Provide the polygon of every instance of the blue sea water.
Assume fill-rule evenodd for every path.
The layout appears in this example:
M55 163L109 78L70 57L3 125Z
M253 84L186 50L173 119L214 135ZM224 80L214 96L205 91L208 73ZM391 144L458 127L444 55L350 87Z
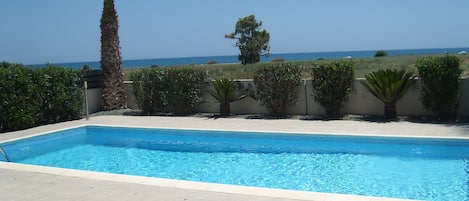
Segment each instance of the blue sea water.
M123 128L114 127L86 126L37 137L1 144L10 157L11 161L22 163L85 170L103 172L216 183L322 192L430 200L467 200L469 195L467 186L469 175L469 142L462 140L443 140L337 136L315 135L281 134L215 131Z
M168 58L143 59L133 60L124 60L123 63L124 68L133 68L148 67L156 65L157 66L176 66L194 64L206 64L210 61L215 61L218 63L239 63L236 55L231 55L229 56L216 56L194 57ZM261 57L261 62L267 62L277 58L282 58L288 61L299 61L316 60L321 58L326 59L338 59L350 56L353 58L369 58L373 57L377 50L367 50L365 51L348 51L326 52L295 53L274 53L267 57ZM453 53L457 53L463 51L469 52L469 47L464 48L444 48L422 49L410 49L390 50L386 50L389 56L410 55L423 55L432 54ZM89 65L92 69L100 69L100 65L99 61L91 61L87 62L56 63L50 63L53 65L60 66L64 66L76 69L81 69L85 64ZM47 64L34 64L33 67L42 67Z

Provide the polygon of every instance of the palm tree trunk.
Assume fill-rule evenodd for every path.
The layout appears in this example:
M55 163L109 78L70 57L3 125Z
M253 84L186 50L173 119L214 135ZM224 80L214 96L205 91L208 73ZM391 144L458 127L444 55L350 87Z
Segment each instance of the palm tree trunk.
M392 119L396 118L397 110L396 112L396 107L395 103L385 103L384 109L385 113L385 117L388 118Z
M103 12L102 15L100 29L101 27L101 66L103 73L103 81L102 104L104 110L110 110L124 108L126 105L126 91L124 85L124 79L122 69L122 60L120 50L118 31L118 23L117 14L114 7L114 0L104 0Z
M227 103L220 103L220 116L229 116L231 112L230 109L230 104L229 102Z

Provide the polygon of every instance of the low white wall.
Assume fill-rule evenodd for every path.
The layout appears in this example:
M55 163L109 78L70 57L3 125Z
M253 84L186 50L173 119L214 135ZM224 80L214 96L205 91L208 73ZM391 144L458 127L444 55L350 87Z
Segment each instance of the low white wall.
M361 78L355 81L355 91L351 96L348 102L341 111L342 114L372 115L375 116L384 116L384 104L370 93L360 82ZM319 103L313 101L313 92L310 79L302 82L298 89L299 97L297 103L290 106L288 109L288 114L307 115L322 115L326 112ZM397 115L403 115L414 116L431 115L432 113L424 108L420 101L421 86L420 81L417 81L408 92L397 104ZM266 114L268 111L260 102L249 97L232 103L231 104L231 112L234 114ZM461 79L461 90L460 103L458 115L462 117L469 117L469 79ZM213 113L219 113L219 104L211 100L210 95L204 94L204 101L196 109L197 112ZM127 101L127 107L134 109L138 109L132 90L132 82L127 81L125 84L128 94ZM101 107L100 96L100 91L96 90L93 93L94 99L93 104L97 104L100 106L90 106L90 113L99 111ZM238 86L246 88L254 88L253 80L245 79L237 81Z
M133 85L132 87L133 82L131 81L125 81L124 84L125 87L127 92L127 97L126 101L127 103L127 107L133 109L138 109L138 106L136 102L135 97L133 93Z
M354 114L369 115L384 116L384 103L372 95L360 82L362 80L355 80L355 88L356 92L352 94L349 101L345 107L343 108L342 113L347 114ZM421 85L420 81L416 81L406 94L396 105L398 115L406 115L410 116L421 115L431 115L431 113L424 108L419 99L420 97Z
M95 113L101 111L102 111L102 99L101 101L102 88L93 88L91 89L87 89L88 105L88 112L91 113Z
M351 95L349 100L345 106L341 110L341 114L354 114L361 115L384 116L384 104L370 93L360 82L362 79L357 79L355 82L355 92ZM314 101L311 80L303 81L298 89L299 97L297 103L290 106L288 109L288 114L309 115L322 115L326 113L320 104ZM415 116L420 116L431 115L432 113L424 108L420 101L421 87L421 81L416 81L406 94L396 105L398 115ZM231 103L231 110L233 114L265 114L269 111L257 101L249 97L242 100ZM460 104L458 112L458 116L469 117L469 79L461 79L461 89ZM197 107L197 111L202 112L217 113L219 108L218 103L212 102L203 102ZM245 86L249 85L254 87L253 80L242 80L240 81ZM210 99L209 95L204 95L204 98Z

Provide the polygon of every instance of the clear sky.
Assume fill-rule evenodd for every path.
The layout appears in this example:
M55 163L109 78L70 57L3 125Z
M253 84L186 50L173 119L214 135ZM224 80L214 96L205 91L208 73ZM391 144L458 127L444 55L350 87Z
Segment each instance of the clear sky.
M204 56L237 55L239 50L233 46L234 41L225 39L224 35L233 31L237 19L253 14L263 23L263 27L271 34L270 44L272 53L314 52L364 50L469 47L469 0L276 0L115 0L120 26L119 33L123 59L135 59ZM102 11L103 0L0 0L0 61L18 62L26 64L95 61L100 60L100 34L99 23Z

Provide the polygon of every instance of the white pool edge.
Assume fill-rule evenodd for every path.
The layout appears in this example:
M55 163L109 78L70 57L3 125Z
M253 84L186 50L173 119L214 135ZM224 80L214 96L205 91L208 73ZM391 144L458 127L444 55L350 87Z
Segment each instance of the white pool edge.
M318 201L316 200L338 200L361 201L404 201L410 199L403 199L367 196L355 195L314 192L290 190L267 188L234 185L210 183L179 180L158 178L139 176L128 175L109 173L88 171L71 169L43 166L5 162L0 162L0 169L6 169L16 171L20 171L45 174L55 175L105 181L116 182L120 182L143 185L194 190L216 192L220 193L239 194L255 196L269 197L289 199Z
M383 138L390 138L413 139L443 140L469 140L469 135L468 137L460 136L441 136L419 135L403 135L381 134L368 134L346 133L322 132L312 132L290 131L285 131L253 130L231 129L219 129L193 128L189 127L185 128L165 127L157 126L137 126L125 125L103 124L82 124L80 125L70 126L65 128L55 129L19 137L5 140L0 140L0 144L39 136L76 128L79 128L89 126L115 127L120 128L134 128L153 129L188 130L206 131L237 132L244 132L266 134L272 133L277 134L287 134L303 135L336 136L341 136L360 137Z

